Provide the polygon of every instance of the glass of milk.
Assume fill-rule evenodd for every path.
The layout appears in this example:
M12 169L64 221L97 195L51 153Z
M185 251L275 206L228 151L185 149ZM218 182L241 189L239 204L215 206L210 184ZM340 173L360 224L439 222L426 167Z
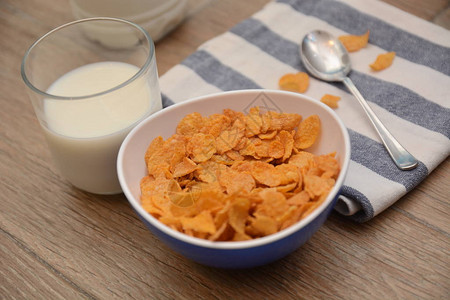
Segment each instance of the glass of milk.
M49 32L35 42L27 51L22 62L21 72L24 82L28 86L34 110L42 128L55 161L62 175L74 186L85 191L98 194L115 194L121 192L116 170L116 161L119 148L127 133L141 120L162 108L161 96L159 88L154 43L146 31L140 26L128 21L114 18L101 17L78 20L61 26Z

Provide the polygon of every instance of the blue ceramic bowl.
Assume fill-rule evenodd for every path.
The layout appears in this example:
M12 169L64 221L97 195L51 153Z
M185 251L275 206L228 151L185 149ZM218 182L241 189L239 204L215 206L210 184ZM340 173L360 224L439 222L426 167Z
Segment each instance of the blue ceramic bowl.
M247 268L263 265L279 259L294 251L306 242L318 229L324 222L333 208L347 172L350 159L350 143L347 130L335 112L318 101L300 94L282 91L260 90L241 90L204 96L171 106L150 116L134 128L125 139L120 149L117 164L119 180L124 193L133 208L150 231L175 251L190 259L205 265L224 268ZM281 112L298 113L305 117L315 113L320 116L322 128L319 139L308 151L318 154L324 154L336 151L338 161L341 167L341 171L335 185L324 202L309 215L297 223L277 233L261 238L248 241L232 242L215 242L192 237L174 230L164 225L144 210L140 204L140 179L146 175L144 156L150 142L159 135L166 139L173 134L179 121L187 114L194 112L198 112L205 116L215 113L221 113L226 108L246 112L253 106L260 106Z

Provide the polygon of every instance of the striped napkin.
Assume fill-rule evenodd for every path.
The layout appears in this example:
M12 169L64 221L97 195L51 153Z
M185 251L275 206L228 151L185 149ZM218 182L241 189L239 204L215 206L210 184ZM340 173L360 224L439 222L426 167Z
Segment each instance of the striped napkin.
M353 70L350 77L375 112L393 134L421 163L415 170L401 171L395 166L357 101L341 83L328 83L312 78L306 95L319 100L325 93L341 96L339 107L335 110L347 127L350 135L352 152L348 174L335 210L359 222L367 221L387 208L417 185L450 154L450 32L379 1L341 0L280 0L268 4L260 11L223 34L207 42L180 64L175 66L159 79L165 106L195 97L217 92L242 89L278 89L278 78L287 73L306 71L299 58L299 43L307 32L317 29L325 30L337 36L348 34L362 34L370 30L369 46L357 52L350 53ZM389 51L396 51L396 57L391 67L379 72L372 72L369 67L377 55Z

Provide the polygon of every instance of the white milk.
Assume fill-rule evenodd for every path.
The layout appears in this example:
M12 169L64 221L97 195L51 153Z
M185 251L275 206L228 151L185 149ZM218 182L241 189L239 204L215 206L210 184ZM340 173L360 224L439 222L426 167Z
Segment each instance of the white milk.
M45 99L44 110L47 123L44 127L49 146L61 172L74 186L87 191L100 194L113 194L121 191L116 172L116 161L119 148L125 136L138 121L161 108L161 99L158 86L149 86L151 81L146 74L123 87L104 95L78 100L61 100ZM53 95L71 97L90 95L102 92L120 85L135 75L140 70L136 66L119 62L101 62L80 67L62 76L51 85L47 92Z

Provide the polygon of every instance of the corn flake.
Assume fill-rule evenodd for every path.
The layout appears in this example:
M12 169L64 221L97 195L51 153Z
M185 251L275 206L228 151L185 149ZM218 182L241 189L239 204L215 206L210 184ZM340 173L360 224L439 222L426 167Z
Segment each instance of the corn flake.
M300 115L270 111L262 112L259 107L252 107L248 115L229 109L224 110L223 114L213 114L206 118L197 113L188 114L179 122L175 134L165 140L161 137L155 138L150 144L144 156L147 167L147 174L140 182L142 207L166 226L193 237L215 241L243 241L273 234L294 224L316 209L325 199L337 179L340 169L334 153L322 155L315 155L302 149L312 147L321 132L319 116L313 115L303 120Z
M311 115L300 123L299 128L294 137L294 146L298 149L305 149L310 147L314 144L320 133L320 118L316 115Z
M338 102L341 98L339 96L335 96L330 94L325 94L320 100L321 102L325 104L331 108L338 108Z
M365 47L368 43L370 31L368 30L365 34L361 35L343 35L338 37L338 38L343 45L347 50L349 52L354 52L359 50Z
M293 73L289 73L282 76L279 80L279 85L280 89L293 92L304 93L308 89L309 85L309 76L307 73L303 72L299 72L294 74Z
M391 65L396 54L395 52L386 52L388 53L378 55L375 62L369 65L374 71L379 71L387 68Z

